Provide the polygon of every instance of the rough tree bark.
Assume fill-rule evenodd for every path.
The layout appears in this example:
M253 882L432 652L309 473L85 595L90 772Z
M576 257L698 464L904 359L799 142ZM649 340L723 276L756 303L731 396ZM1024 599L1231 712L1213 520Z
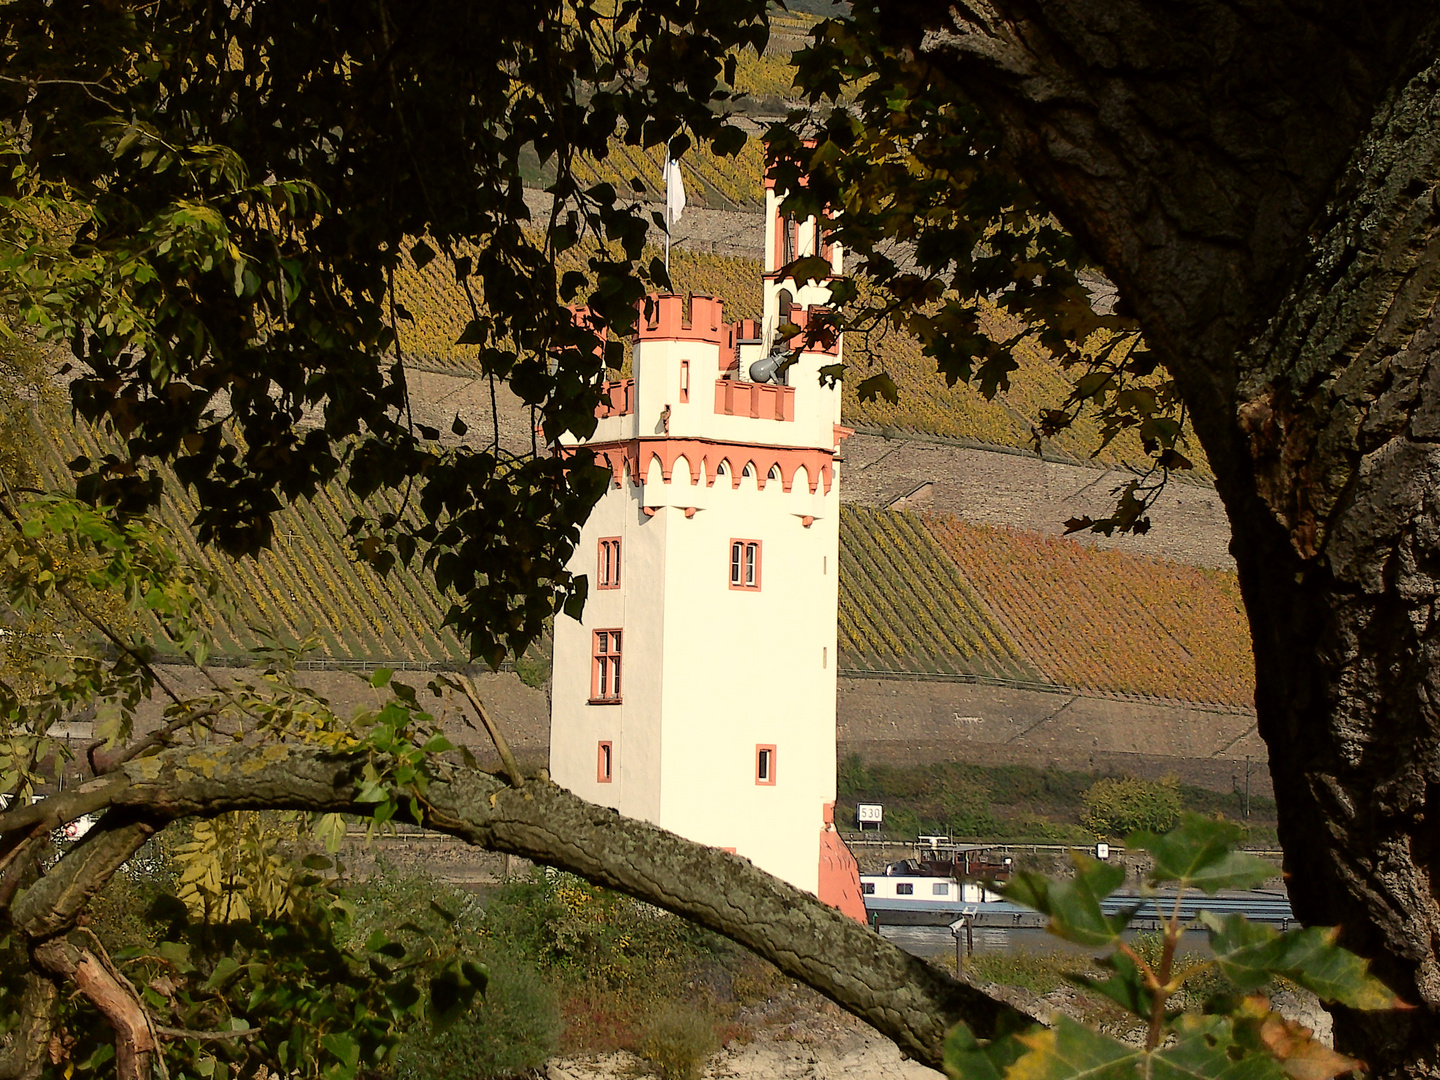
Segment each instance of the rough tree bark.
M1376 5L1348 0L1204 0L1183 4L1122 0L975 0L955 5L887 3L894 40L926 53L1000 125L1012 160L1110 274L1184 394L1233 525L1233 546L1254 637L1260 731L1268 743L1292 902L1305 922L1341 925L1343 944L1372 959L1376 972L1417 1009L1382 1018L1337 1014L1336 1043L1382 1076L1440 1076L1440 676L1436 602L1440 595L1440 317L1434 304L1440 292L1440 114L1440 14L1432 2Z
M864 926L742 860L584 801L549 782L532 778L520 789L484 772L441 766L423 795L424 824L481 846L553 865L666 908L745 945L892 1038L909 1055L939 1069L945 1031L961 1019L982 1036L1035 1019L904 952ZM128 763L117 773L46 801L63 820L72 816L74 806L93 804L95 791L104 791L109 808L101 824L13 903L9 918L27 941L37 972L73 978L83 959L67 936L88 901L153 832L171 820L248 808L367 813L369 807L355 801L366 758L277 745L262 748L176 749ZM137 1054L147 1052L145 1034L125 1007L123 989L95 977L90 988L117 1032L117 1044L131 1044ZM0 1077L29 1074L0 1055ZM50 1029L35 1024L30 1038L44 1044Z

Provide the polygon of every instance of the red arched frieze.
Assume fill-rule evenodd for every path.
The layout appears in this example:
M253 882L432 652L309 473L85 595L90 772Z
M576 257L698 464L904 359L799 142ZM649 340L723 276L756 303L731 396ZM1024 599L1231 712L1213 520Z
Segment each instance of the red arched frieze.
M833 485L833 449L741 444L694 438L660 438L631 440L589 445L598 462L611 468L615 487L623 486L627 473L632 484L638 486L644 482L652 463L658 460L665 483L671 482L677 461L684 457L691 485L714 486L721 462L725 463L732 489L739 488L745 464L752 465L758 488L764 491L773 469L778 468L783 492L790 493L797 472L803 465L807 481L805 485L811 494L821 491L828 494Z

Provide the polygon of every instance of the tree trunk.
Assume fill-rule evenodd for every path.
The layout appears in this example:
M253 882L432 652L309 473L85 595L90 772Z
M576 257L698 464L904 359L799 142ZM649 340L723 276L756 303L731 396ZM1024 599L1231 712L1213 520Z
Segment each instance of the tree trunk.
M1336 197L1317 223L1307 269L1264 334L1243 356L1238 420L1249 441L1254 480L1252 512L1235 516L1237 548L1255 645L1260 729L1270 747L1281 833L1297 914L1308 923L1342 926L1342 943L1372 960L1373 969L1417 1010L1376 1016L1336 1011L1336 1041L1386 1075L1440 1076L1440 662L1440 311L1440 232L1436 206L1440 193L1439 58L1386 103L1337 186Z
M1112 276L1183 392L1233 524L1233 546L1254 636L1259 724L1269 749L1291 897L1306 923L1341 926L1342 936L1414 1010L1379 1016L1336 1013L1336 1044L1383 1076L1440 1076L1440 508L1440 114L1440 28L1434 3L1280 2L1161 4L1127 0L978 0L951 8L894 4L896 37L925 52L1000 125L1015 163Z

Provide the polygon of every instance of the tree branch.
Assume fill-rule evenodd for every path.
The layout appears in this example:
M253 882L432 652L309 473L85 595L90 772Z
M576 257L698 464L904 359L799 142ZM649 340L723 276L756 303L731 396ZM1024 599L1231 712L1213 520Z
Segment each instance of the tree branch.
M117 976L109 964L89 950L62 937L49 940L34 948L32 954L36 962L56 975L72 980L77 988L104 1016L115 1034L117 1080L151 1080L151 1065L157 1043L149 1018L133 988Z
M54 981L38 972L33 971L27 974L25 988L20 1005L20 1020L12 1034L9 1048L0 1054L0 1080L36 1080L42 1073L54 1024L55 1014L59 999L59 989Z
M905 1053L938 1069L946 1030L962 1019L982 1038L1035 1018L939 971L809 895L757 869L749 862L587 802L550 783L534 780L517 790L491 774L440 764L424 793L422 824L484 847L552 865L669 910L731 938L818 990L895 1041ZM83 906L82 892L95 890L143 841L147 823L242 809L279 808L367 814L373 808L355 801L366 757L274 744L259 749L245 746L169 750L127 763L115 776L126 781L115 790L113 811L138 817L111 830L96 829L18 901L15 921L31 934L44 927L56 934ZM409 791L395 793L402 806L409 804Z
M461 689L480 718L495 747L513 787L520 788L524 786L524 779L505 738L499 727L489 714L469 677L463 674L451 684L456 685Z

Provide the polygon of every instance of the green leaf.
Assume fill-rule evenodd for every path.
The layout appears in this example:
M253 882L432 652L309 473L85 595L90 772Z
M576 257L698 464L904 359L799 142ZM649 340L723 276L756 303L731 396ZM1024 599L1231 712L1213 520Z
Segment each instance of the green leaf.
M1263 1052L1245 1052L1233 1042L1231 1022L1225 1017L1193 1016L1182 1017L1177 1025L1179 1037L1171 1044L1149 1055L1149 1080L1284 1080L1285 1072L1276 1060Z
M387 685L393 675L393 669L382 667L375 670L370 679L370 685L375 688L381 688Z
M435 258L436 252L430 245L423 240L419 240L411 248L411 255L417 270L422 269Z
M1243 992L1255 991L1268 984L1275 975L1282 976L1314 992L1322 1001L1335 1002L1360 1010L1383 1010L1402 1006L1396 996L1368 971L1368 962L1335 943L1338 929L1312 927L1280 932L1273 928L1249 922L1243 915L1233 914L1222 919L1210 912L1201 912L1200 919L1210 931L1212 948L1218 968Z
M236 974L241 968L241 964L232 957L226 956L220 959L213 970L209 978L204 985L205 990L214 990L220 987Z
M1033 1029L1014 1038L1030 1051L1016 1060L1005 1075L1007 1080L1132 1080L1143 1075L1140 1069L1145 1056L1143 1051L1099 1033L1062 1015L1053 1029Z
M1107 917L1101 910L1100 902L1123 883L1126 874L1123 866L1104 863L1084 855L1073 856L1076 869L1073 879L1066 881L1050 880L1042 875L1027 871L1018 872L1003 890L1006 899L1025 905L1050 916L1049 931L1065 939L1089 946L1105 946L1117 941L1130 919L1130 911Z
M488 967L482 963L467 960L462 962L461 967L462 975L482 996L488 986L490 976Z
M346 827L343 817L337 813L329 813L320 816L311 829L313 834L331 854L338 852L344 839Z
M1244 830L1232 823L1192 813L1182 813L1180 826L1161 836L1148 832L1136 832L1127 839L1127 846L1149 851L1155 860L1149 879L1154 884L1174 882L1185 888L1199 888L1209 896L1222 889L1251 889L1277 874L1277 868L1267 861L1247 853L1231 850L1244 837Z
M157 944L155 948L157 954L171 964L178 972L183 974L194 970L194 965L190 958L191 945L168 941L162 941Z
M832 274L832 265L830 260L817 256L809 256L796 261L788 267L789 274L799 285L809 281L823 281Z
M443 921L450 925L454 925L458 917L436 901L430 900L429 905L433 911L441 917Z
M887 373L881 373L862 380L857 386L857 392L861 402L869 402L881 397L893 404L898 404L899 400L898 388L892 378Z
M947 1033L943 1051L944 1068L951 1080L1002 1080L1013 1062L1027 1052L1027 1048L1014 1037L996 1039L982 1045L965 1024L959 1023Z
M482 320L472 319L467 324L455 344L463 345L482 345L488 338L488 333L486 325Z
M1149 1018L1154 997L1144 984L1144 977L1133 960L1123 953L1116 952L1098 961L1103 966L1111 969L1113 974L1103 980L1079 974L1067 974L1065 978L1076 984L1112 1000L1131 1013L1142 1018Z
M353 1075L358 1065L361 1046L349 1033L342 1031L332 1031L322 1035L320 1039L321 1046L344 1066L345 1075Z

